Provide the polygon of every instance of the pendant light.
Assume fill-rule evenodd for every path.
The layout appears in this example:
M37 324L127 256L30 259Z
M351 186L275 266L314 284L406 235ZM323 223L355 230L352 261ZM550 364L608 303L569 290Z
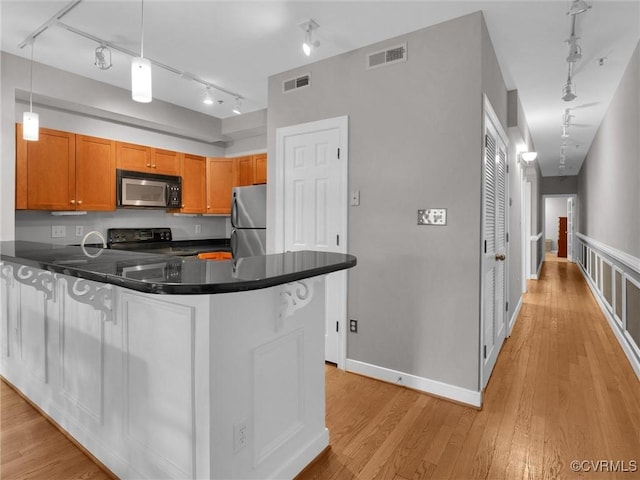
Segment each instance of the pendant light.
M39 114L32 112L33 79L33 49L35 40L33 40L31 44L30 73L29 112L23 112L23 139L30 141L39 141Z
M131 73L132 85L132 99L137 102L148 103L152 101L152 85L151 62L144 58L144 0L141 0L141 44L140 57L136 57L132 59Z

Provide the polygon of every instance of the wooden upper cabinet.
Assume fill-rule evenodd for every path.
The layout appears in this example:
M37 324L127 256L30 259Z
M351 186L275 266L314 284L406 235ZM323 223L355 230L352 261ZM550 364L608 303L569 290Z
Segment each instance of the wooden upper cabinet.
M236 186L245 186L266 183L266 161L267 155L266 154L260 154L233 158L235 174L234 172Z
M151 171L151 148L139 145L120 142L116 142L116 161L118 169L137 171Z
M234 182L234 176L233 159L229 158L207 158L206 163L207 193L207 213L212 214L224 214L229 215L231 212L231 195Z
M151 169L153 173L168 175L180 175L181 165L180 158L181 154L177 152L152 148L151 151Z
M115 142L109 140L54 130L41 128L39 141L31 142L22 139L22 126L18 124L16 130L17 135L16 142L16 209L49 210L115 210Z
M253 183L254 172L253 171L253 161L252 156L243 156L241 157L235 157L233 160L234 164L235 176L235 186L241 186L252 185Z
M206 213L207 209L207 186L206 163L206 157L184 154L182 161L181 175L182 177L182 207L179 211L182 213Z
M253 165L254 173L253 184L260 184L267 183L267 153L259 154L253 156Z
M69 210L75 210L75 135L71 133L41 128L38 141L27 141L22 139L22 125L17 124L16 133L16 209Z
M107 211L116 209L115 193L116 189L115 177L116 161L116 141L81 135L76 135L76 209L94 211L103 210Z

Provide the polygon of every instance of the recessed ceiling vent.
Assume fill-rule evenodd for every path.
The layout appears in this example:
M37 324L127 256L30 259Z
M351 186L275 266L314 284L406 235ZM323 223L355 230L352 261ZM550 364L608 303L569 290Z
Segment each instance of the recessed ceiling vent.
M406 61L407 59L407 43L405 43L380 51L369 54L366 57L366 61L367 69L371 69Z
M310 86L310 74L306 74L296 78L290 79L283 81L283 93L285 93L298 89Z

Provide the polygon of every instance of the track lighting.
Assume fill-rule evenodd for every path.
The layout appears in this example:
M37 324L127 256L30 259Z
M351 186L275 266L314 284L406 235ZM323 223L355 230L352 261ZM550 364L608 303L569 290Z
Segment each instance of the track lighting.
M561 136L561 138L565 139L569 137L569 135L567 130L567 126L563 125L563 132Z
M211 89L208 85L205 89L203 100L203 103L207 105L211 105L214 103L214 99L211 93Z
M302 28L305 32L305 38L302 47L303 51L306 56L310 56L313 50L319 46L321 42L312 40L312 34L313 30L317 29L319 26L314 20L310 19L299 24L300 28Z
M572 3L567 15L577 15L585 12L592 7L588 3L587 5L586 1L582 0L574 0Z
M39 114L32 112L33 79L33 51L35 39L31 43L30 75L29 111L23 113L23 139L30 141L39 141Z
M242 113L241 106L241 101L240 97L236 97L236 103L232 111L235 114L239 115Z
M132 99L137 102L148 103L152 101L152 83L151 62L144 58L144 0L141 0L141 42L140 57L136 57L132 59L131 71L132 77Z
M566 101L567 102L575 100L577 97L576 93L575 95L574 87L572 83L570 78L569 78L562 91L562 100Z
M112 67L111 56L111 52L109 48L103 45L96 48L95 53L95 59L94 64L98 69L102 70L106 70Z
M574 63L578 61L582 58L581 49L577 42L578 38L572 35L567 42L569 45L569 54L565 60L569 63Z

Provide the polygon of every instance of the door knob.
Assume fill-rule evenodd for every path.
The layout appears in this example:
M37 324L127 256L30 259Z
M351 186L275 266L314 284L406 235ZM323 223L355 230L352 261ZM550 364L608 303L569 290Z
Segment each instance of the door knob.
M506 257L504 254L496 254L495 257L496 260L503 261L507 258Z

